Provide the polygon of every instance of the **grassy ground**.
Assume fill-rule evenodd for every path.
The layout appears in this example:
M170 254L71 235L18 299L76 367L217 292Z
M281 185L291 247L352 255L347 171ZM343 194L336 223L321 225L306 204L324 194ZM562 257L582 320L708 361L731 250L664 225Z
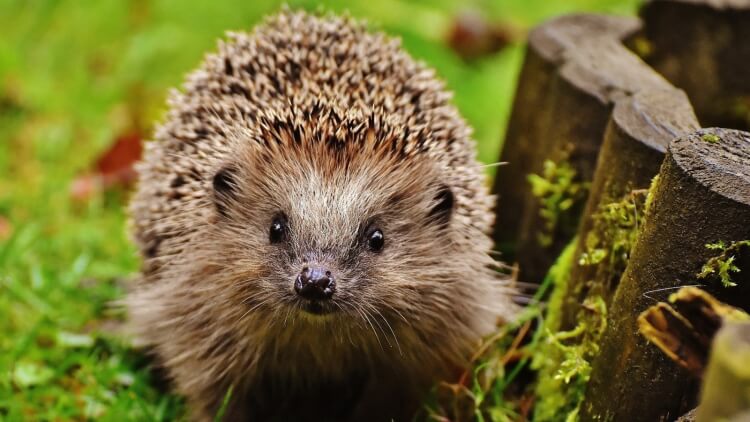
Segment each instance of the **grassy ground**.
M95 2L36 0L0 0L0 199L0 420L172 420L183 414L181 400L160 391L149 374L145 359L112 334L112 322L124 317L107 305L123 294L123 282L138 269L138 261L125 233L123 207L127 194L111 191L82 202L71 199L70 182L89 167L118 134L133 130L147 132L163 112L166 89L177 84L225 30L249 28L263 16L279 7L275 1L243 1L203 2L188 6L185 1L108 0ZM514 46L467 65L442 41L459 7L449 0L327 1L323 7L330 10L350 10L353 15L367 18L374 26L401 37L407 49L436 68L456 94L455 102L476 130L481 160L495 162L522 54L521 46ZM631 12L634 0L622 4L613 0L509 0L495 2L473 1L473 7L490 17L524 28L552 15L575 10ZM319 7L311 1L290 1L291 6Z

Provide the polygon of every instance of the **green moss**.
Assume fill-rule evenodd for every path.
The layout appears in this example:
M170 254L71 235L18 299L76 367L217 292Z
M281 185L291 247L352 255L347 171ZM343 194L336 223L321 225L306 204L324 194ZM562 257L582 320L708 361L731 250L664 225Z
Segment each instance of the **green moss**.
M607 303L604 289L592 289L585 300L577 316L578 325L570 331L560 331L560 314L565 294L570 291L567 285L572 263L588 266L600 266L601 272L597 272L597 280L590 280L585 284L603 283L618 276L625 269L638 234L652 201L652 195L659 178L654 178L649 190L642 189L631 191L619 200L601 205L595 215L592 229L586 237L584 252L576 258L574 250L566 249L558 262L567 262L564 275L555 267L551 273L555 278L554 290L549 302L548 318L544 326L546 337L532 363L532 369L538 370L538 382L535 390L537 399L533 421L578 421L578 414L590 376L592 359L599 353L599 342L607 324Z
M600 205L599 210L593 217L593 228L587 235L585 242L585 248L578 260L578 265L591 266L606 263L608 274L614 275L624 270L630 255L632 248L637 240L638 228L642 225L645 214L648 190L634 190L627 194L619 201Z
M644 215L648 215L652 207L655 195L656 190L658 189L659 181L659 174L653 177L649 187L644 206Z
M578 419L578 414L591 373L591 362L599 351L599 341L606 328L607 322L607 310L605 301L600 297L590 297L584 302L578 325L573 330L554 332L548 331L546 339L532 364L532 368L538 370L538 381L536 389L537 402L534 413L534 421L573 421Z
M527 179L531 185L532 193L539 201L539 214L544 222L543 228L537 235L537 239L542 246L549 247L553 242L561 217L573 208L585 198L588 184L577 181L575 169L565 160L558 162L546 159L543 164L543 170L541 175L533 174L528 175Z
M584 312L577 327L569 331L559 331L560 323L560 314L569 279L571 267L575 261L575 247L578 239L573 239L560 256L548 275L553 285L553 291L548 304L548 311L542 328L545 336L534 353L531 367L538 371L538 380L535 390L537 400L534 413L534 421L577 420L578 411L590 374L590 362L598 351L598 341L606 326L606 304L601 298L590 298L584 304Z
M545 280L551 283L553 289L548 302L546 317L544 321L544 330L554 332L559 331L560 321L560 315L564 298L567 288L572 266L574 262L574 255L578 238L576 237L570 241L549 271Z
M645 59L651 56L654 51L654 47L650 40L644 35L639 35L634 38L630 44L632 48L638 56Z
M740 272L740 268L735 265L736 258L742 248L750 247L750 240L744 240L742 241L732 242L728 245L723 241L719 241L715 243L709 243L704 246L709 249L720 251L718 255L710 258L703 266L697 277L701 279L705 279L711 276L720 278L719 279L724 287L732 287L737 285L732 279L730 273Z
M607 303L602 290L591 289L577 316L578 325L570 331L560 331L560 316L565 294L570 292L568 285L571 265L600 266L601 272L597 272L597 277L614 278L625 269L640 228L652 206L654 193L658 186L658 175L652 179L650 188L631 191L617 201L602 204L593 218L593 228L586 236L584 252L576 258L574 248L569 244L550 273L554 281L554 289L549 302L547 318L544 325L546 336L534 356L531 368L538 371L538 380L535 391L536 399L533 421L577 421L580 408L590 376L592 359L599 353L599 342L607 324ZM591 285L596 281L592 280L585 283ZM604 282L598 278L596 282Z
M714 144L720 142L721 138L717 135L708 133L703 135L702 135L701 139L706 142Z

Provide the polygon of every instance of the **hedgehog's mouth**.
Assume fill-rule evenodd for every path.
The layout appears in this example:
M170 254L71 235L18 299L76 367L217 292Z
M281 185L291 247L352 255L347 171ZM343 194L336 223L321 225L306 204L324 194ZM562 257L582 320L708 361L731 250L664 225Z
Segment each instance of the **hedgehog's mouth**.
M322 316L334 313L336 308L332 306L330 302L326 301L326 302L311 300L299 300L299 307L301 311L307 314L319 316Z

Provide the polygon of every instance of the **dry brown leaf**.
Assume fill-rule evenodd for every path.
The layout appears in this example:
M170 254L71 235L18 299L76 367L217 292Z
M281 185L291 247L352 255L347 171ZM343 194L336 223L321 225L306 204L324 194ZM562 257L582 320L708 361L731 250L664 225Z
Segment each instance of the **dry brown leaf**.
M670 303L660 302L644 311L638 318L639 332L665 353L668 357L694 374L699 377L703 374L707 361L712 339L725 320L745 320L750 319L747 314L738 309L722 303L708 293L696 287L684 287L668 298Z
M128 187L137 179L134 165L140 158L142 154L142 136L136 132L129 132L117 137L112 144L97 160L92 171L76 178L71 185L71 196L77 200L86 200L103 191L120 187Z

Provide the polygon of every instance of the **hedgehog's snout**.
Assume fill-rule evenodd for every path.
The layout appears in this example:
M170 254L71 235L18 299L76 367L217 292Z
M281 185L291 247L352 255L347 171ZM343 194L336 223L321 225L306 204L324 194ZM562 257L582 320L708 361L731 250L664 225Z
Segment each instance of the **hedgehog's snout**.
M329 299L334 295L336 285L333 274L328 270L319 266L305 266L296 278L294 285L295 292L302 298L315 301L321 301Z

